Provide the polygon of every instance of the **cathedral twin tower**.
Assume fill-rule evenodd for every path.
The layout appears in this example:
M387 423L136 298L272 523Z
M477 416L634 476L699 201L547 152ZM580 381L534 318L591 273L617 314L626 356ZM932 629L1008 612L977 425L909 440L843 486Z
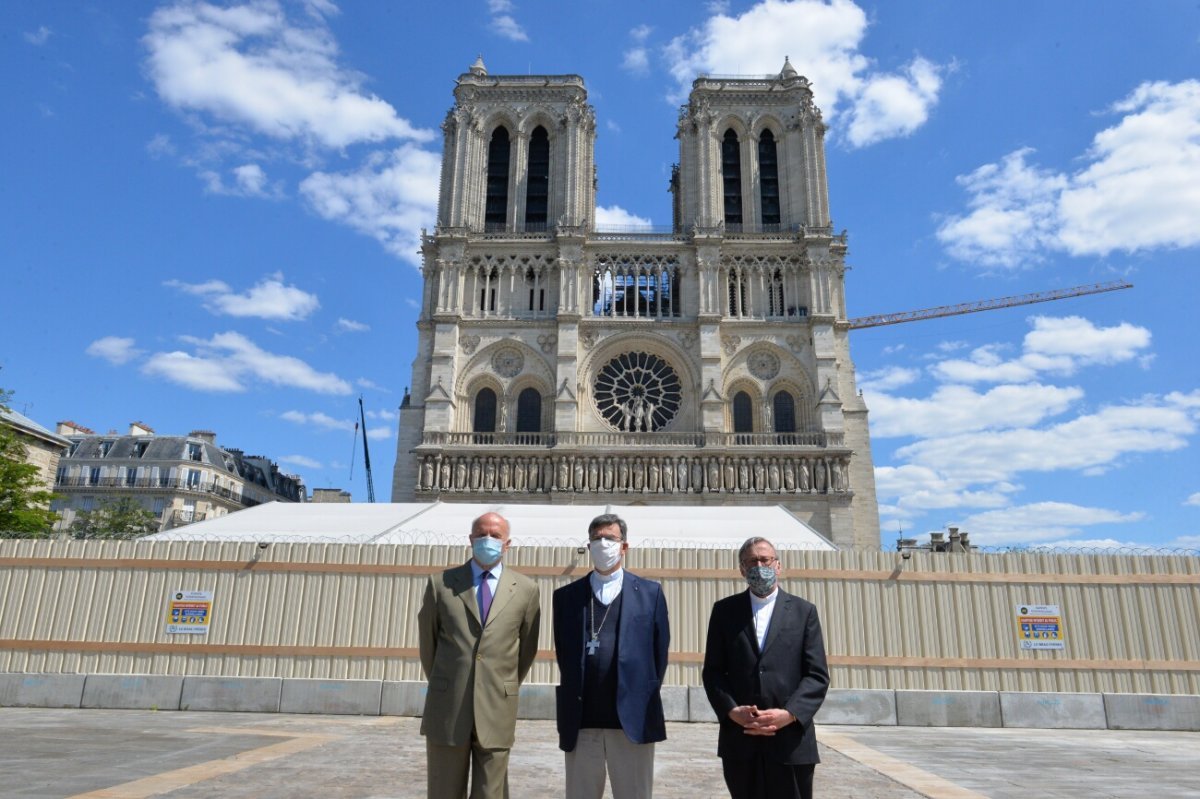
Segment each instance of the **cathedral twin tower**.
M855 387L844 301L845 235L834 235L829 212L822 121L808 82L787 63L777 76L698 78L678 119L679 163L672 176L673 222L671 232L608 232L595 228L594 117L582 78L572 75L492 76L479 60L456 82L454 107L446 117L437 229L422 239L424 285L412 390L401 409L392 501L690 505L782 505L840 547L879 547L878 519L865 406Z

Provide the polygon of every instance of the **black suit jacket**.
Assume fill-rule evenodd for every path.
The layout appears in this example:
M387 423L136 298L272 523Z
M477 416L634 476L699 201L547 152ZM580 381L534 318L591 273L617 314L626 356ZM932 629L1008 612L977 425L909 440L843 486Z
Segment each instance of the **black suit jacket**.
M813 718L826 696L829 678L819 617L814 604L780 589L762 651L759 651L748 590L716 602L709 623L702 680L709 700L720 721L718 756L745 758L761 753L774 762L794 765L819 763ZM784 727L771 737L750 736L727 715L739 705L755 705L761 709L785 708L795 716L797 721Z
M666 602L659 583L640 578L626 570L624 574L618 623L617 668L617 712L623 730L631 742L641 744L666 740L665 724L660 689L667 665L670 634ZM590 574L557 590L553 593L553 623L555 650L560 673L560 684L556 689L557 725L560 749L574 751L582 717L582 692L588 605L592 594Z

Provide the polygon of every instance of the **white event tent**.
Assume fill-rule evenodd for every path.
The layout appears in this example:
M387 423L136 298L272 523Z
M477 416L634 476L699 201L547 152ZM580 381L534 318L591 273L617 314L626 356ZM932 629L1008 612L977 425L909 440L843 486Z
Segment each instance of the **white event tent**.
M628 523L630 546L735 548L753 534L769 538L781 549L835 550L829 540L781 506L736 507L718 506L582 505L458 503L286 503L272 502L147 537L152 540L187 540L385 544L411 543L438 544L466 543L472 520L487 512L498 512L510 521L512 546L533 545L582 546L589 521L602 513L616 513Z

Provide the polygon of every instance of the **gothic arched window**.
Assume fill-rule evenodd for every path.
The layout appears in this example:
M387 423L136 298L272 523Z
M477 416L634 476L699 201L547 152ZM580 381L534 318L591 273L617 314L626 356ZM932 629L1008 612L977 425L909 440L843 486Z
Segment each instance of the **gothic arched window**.
M541 431L542 403L541 394L534 388L530 387L521 391L518 396L517 405L516 433L536 433Z
M507 223L510 140L508 130L502 126L496 128L491 137L488 150L485 220L485 229L503 229Z
M733 412L733 433L753 433L753 412L751 396L746 391L739 391L734 395L732 408Z
M771 273L768 289L769 316L783 316L785 312L784 298L785 300L783 274L781 270L776 270Z
M797 433L796 423L795 400L791 393L785 390L781 390L774 395L773 402L773 410L774 430L778 433Z
M473 432L480 433L492 433L496 431L497 401L497 394L490 388L484 387L475 395L473 419Z
M732 128L725 132L721 147L724 201L724 221L727 226L740 226L743 220L742 211L741 169L740 146L737 135Z
M778 226L781 221L777 154L775 138L770 130L763 130L759 138L758 149L761 213L761 222L765 230L769 226Z
M548 136L545 127L539 126L534 129L529 139L525 219L526 231L537 231L546 230L548 207L550 152Z

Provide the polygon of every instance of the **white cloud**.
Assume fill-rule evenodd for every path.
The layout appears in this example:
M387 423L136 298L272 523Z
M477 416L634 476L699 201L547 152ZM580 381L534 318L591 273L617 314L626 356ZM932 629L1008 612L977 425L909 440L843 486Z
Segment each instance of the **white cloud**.
M322 463L306 456L300 455L285 455L277 458L280 463L287 464L310 469L322 469Z
M338 419L321 412L305 413L298 411L286 411L280 415L283 420L308 427L318 428L324 430L332 430L353 432L356 424L350 419Z
M1095 525L1134 522L1145 518L1143 513L1123 513L1109 509L1088 507L1062 502L1039 502L1026 505L986 511L969 516L959 521L959 526L971 534L972 543L979 545L1000 545L1077 538L1083 528ZM1086 542L1076 541L1073 546L1086 546ZM1065 541L1057 541L1055 545L1067 545Z
M967 214L949 216L939 228L938 236L954 257L988 266L1017 267L1036 260L1049 250L1084 256L1200 245L1200 228L1194 221L1200 214L1200 80L1144 83L1108 110L1122 116L1116 124L1097 133L1082 160L1086 164L1073 173L1059 173L1026 164L1031 149L1018 150L1005 157L1000 164L987 164L958 180L969 193Z
M911 384L919 379L920 371L915 369L893 366L862 374L858 380L858 385L863 392L890 391Z
M618 206L597 206L595 210L596 215L595 226L599 229L609 229L629 227L651 227L651 220L640 217Z
M513 41L526 42L530 39L512 14L516 9L515 4L509 0L488 0L489 11L492 15L491 23L492 31L503 38Z
M394 411L388 410L383 410L366 411L367 418L374 420L394 421L398 418L398 414Z
M320 307L319 298L292 285L284 285L282 273L275 273L264 278L244 293L236 294L225 282L213 280L198 284L190 284L175 280L167 281L165 285L204 298L204 307L214 314L288 321L303 320Z
M961 382L1018 382L1035 380L1039 374L1073 375L1081 366L1117 364L1143 357L1151 342L1151 334L1148 329L1124 322L1110 327L1098 327L1088 320L1079 316L1059 317L1037 316L1029 318L1033 328L1024 338L1022 355L1007 361L1001 355L1002 347L992 344L975 348L967 359L949 359L936 364L931 371L941 380Z
M106 336L92 342L85 350L86 354L104 359L115 365L122 365L141 355L143 351L135 347L135 339L126 337Z
M1175 538L1167 545L1170 547L1200 551L1200 535L1184 535Z
M51 29L44 25L38 27L35 31L28 31L23 33L25 40L30 44L36 46L44 45L49 39L52 34Z
M622 62L621 68L628 72L637 75L643 75L648 73L649 69L649 52L647 48L643 47L635 47L625 51Z
M148 51L147 70L162 100L178 110L205 112L222 121L249 126L255 131L280 140L295 140L339 149L360 142L377 142L398 138L431 141L433 133L415 128L383 100L362 90L362 76L337 64L338 48L317 6L311 5L304 21L291 21L276 0L254 0L225 8L196 0L186 0L157 9L150 17L149 30L143 40Z
M390 390L385 388L366 378L358 378L354 383L361 388L378 391L385 393L390 393Z
M343 223L376 239L392 254L419 266L420 230L435 220L440 166L440 156L406 144L390 153L380 152L372 154L358 171L340 174L316 172L300 183L300 190L316 213L326 219Z
M384 440L392 438L392 429L389 427L372 427L367 429L367 437L372 440Z
M1192 494L1184 501L1184 505L1200 507L1200 491Z
M339 318L336 324L338 329L347 332L365 332L371 330L368 324L344 318Z
M917 436L942 439L948 436L970 432L1020 427L1037 424L1048 418L1062 413L1084 396L1080 388L1030 384L996 386L983 393L964 385L942 385L926 398L900 397L885 392L871 393L864 387L864 394L871 410L871 436L877 438Z
M905 68L902 75L871 75L863 83L848 116L849 120L846 136L852 146L863 147L885 139L908 136L927 121L931 108L936 104L942 81L939 67L926 59L917 57Z
M264 170L257 164L245 164L228 170L231 181L227 183L221 173L210 169L200 170L199 175L204 182L206 191L211 194L247 197L270 198L282 196L282 186L278 184L269 184Z
M892 137L908 135L926 121L940 91L942 67L918 56L896 73L880 72L860 50L869 23L866 12L850 0L764 0L737 17L730 16L722 3L702 26L672 40L664 50L677 86L670 101L683 102L697 74L778 74L787 55L795 69L812 83L815 100L836 133L855 148Z
M332 373L319 372L297 357L266 352L241 334L234 332L219 333L207 340L186 336L181 339L195 348L195 354L179 351L154 353L141 368L144 374L162 377L189 388L205 391L244 391L251 380L277 386L310 390L318 393L344 395L351 392L350 385Z
M165 156L172 156L176 154L176 148L170 137L166 134L159 133L152 137L146 144L146 151L151 157L156 159Z

